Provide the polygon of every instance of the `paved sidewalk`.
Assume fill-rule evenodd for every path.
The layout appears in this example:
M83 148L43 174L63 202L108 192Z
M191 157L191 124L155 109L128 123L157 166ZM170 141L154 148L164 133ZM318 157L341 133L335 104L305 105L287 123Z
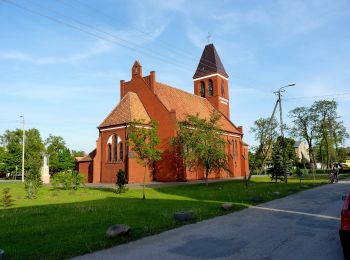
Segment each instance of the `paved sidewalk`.
M341 181L337 184L326 185L305 191L224 216L218 217L197 223L185 226L108 249L81 256L75 259L206 259L318 259L343 259L338 234L340 209L343 203L340 197L350 191L350 181Z

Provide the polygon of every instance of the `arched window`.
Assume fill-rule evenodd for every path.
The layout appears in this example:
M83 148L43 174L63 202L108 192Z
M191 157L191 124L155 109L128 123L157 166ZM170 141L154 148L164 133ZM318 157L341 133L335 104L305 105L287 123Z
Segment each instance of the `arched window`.
M121 141L119 144L119 158L122 162L123 158L123 144Z
M113 159L115 161L117 161L118 155L118 138L115 134L113 137L113 156L114 154Z
M208 85L208 96L213 96L213 82L210 78L209 80Z
M222 97L225 97L225 91L224 86L224 82L222 79L221 84L221 93Z
M112 153L111 149L111 145L109 142L108 147L108 161L111 161L111 153Z
M232 141L232 157L235 158L235 143L236 142Z
M237 140L235 140L235 153L237 157L238 155L238 151Z
M202 80L200 83L200 93L201 97L205 97L205 84Z

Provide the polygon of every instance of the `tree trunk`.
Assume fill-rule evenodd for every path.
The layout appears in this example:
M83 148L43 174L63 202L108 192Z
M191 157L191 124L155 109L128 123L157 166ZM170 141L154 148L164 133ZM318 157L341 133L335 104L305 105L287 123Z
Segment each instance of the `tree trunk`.
M208 167L206 167L205 178L205 185L208 186L208 177L209 171Z
M146 174L146 167L147 167L145 163L144 167L144 171L143 186L143 199L146 199L145 194L145 188Z

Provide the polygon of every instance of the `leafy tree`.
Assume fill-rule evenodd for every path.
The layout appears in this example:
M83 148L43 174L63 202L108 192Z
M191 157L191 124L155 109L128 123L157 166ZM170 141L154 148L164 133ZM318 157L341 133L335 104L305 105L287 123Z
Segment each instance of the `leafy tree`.
M277 182L278 179L287 183L287 175L291 173L293 167L296 160L296 155L294 149L294 145L295 141L290 138L284 138L280 136L277 138L276 142L274 142L272 150L272 167L268 170L271 175L271 179L273 179ZM284 151L285 153L285 159L284 156Z
M22 139L23 133L21 129L17 129L13 131L7 130L1 137L1 142L3 146L3 153L1 161L2 161L2 169L8 172L13 172L17 169L21 167L22 163ZM32 172L40 173L41 160L42 154L44 150L44 146L41 138L40 133L37 129L33 128L29 129L25 132L25 171L27 172L31 171Z
M3 168L7 172L13 172L22 165L22 131L21 129L17 129L13 131L7 130L5 132L1 137L1 142L4 148L5 152L4 156L2 160L4 164Z
M6 167L5 158L6 152L5 147L0 146L0 173L5 173L6 171Z
M38 174L40 175L40 169L42 165L42 156L45 149L40 133L37 129L30 129L26 131L25 146L25 165L26 171Z
M86 155L86 153L84 151L80 150L77 151L73 150L71 152L72 157L74 158L78 157L82 157Z
M45 142L46 146L47 146L46 150L48 155L49 155L49 160L50 172L54 174L55 173L68 170L73 170L75 166L75 161L69 150L66 146L66 144L64 140L61 136L57 136L49 135Z
M342 147L338 147L340 148L337 148L336 152L337 154L337 158L339 162L345 162L345 161L347 158L348 157L346 148Z
M332 162L337 160L337 156L336 151L340 144L342 144L349 136L343 123L343 122L338 120L339 118L337 112L337 105L336 101L332 100L321 100L315 102L312 106L317 115L317 122L318 126L317 131L317 136L318 156L322 163L326 165L326 167L331 167Z
M171 140L171 144L177 149L181 151L181 156L183 159L185 164L190 170L199 166L205 170L205 185L208 186L208 177L210 173L215 171L224 170L229 173L230 173L227 160L227 154L225 150L226 144L225 140L222 137L222 131L218 123L221 116L219 113L213 111L208 120L204 118L199 118L199 115L187 115L186 121L180 122L178 124L177 136Z
M131 148L137 155L137 162L144 167L143 190L143 199L145 199L145 190L146 172L147 166L152 167L154 162L161 159L161 151L156 147L160 144L160 140L158 136L158 123L152 120L149 125L149 127L145 126L143 122L130 122L128 130L128 141Z
M314 109L306 107L297 107L289 112L289 116L293 119L293 125L291 129L291 133L293 137L304 139L307 143L309 148L308 149L309 157L311 161L313 168L317 167L314 155L314 149L313 144L316 137L317 131L317 115Z
M254 133L255 140L258 141L258 145L255 149L255 160L253 165L258 172L262 173L264 169L266 161L271 153L271 148L274 141L278 137L277 128L278 124L276 119L264 118L260 118L254 122L254 126L250 130L251 133ZM252 175L250 174L249 178Z

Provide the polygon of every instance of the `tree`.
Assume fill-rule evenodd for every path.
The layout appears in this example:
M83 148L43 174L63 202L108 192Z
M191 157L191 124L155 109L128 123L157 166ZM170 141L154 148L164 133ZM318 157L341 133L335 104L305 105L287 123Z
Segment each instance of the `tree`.
M312 107L317 115L317 136L318 156L323 165L325 163L326 167L331 167L331 164L337 160L337 148L350 136L347 132L343 122L338 120L339 118L337 112L337 105L336 101L332 100L322 100L314 102Z
M276 183L278 179L282 181L286 181L286 176L291 173L293 167L296 160L296 155L294 149L294 145L295 141L293 139L289 138L284 138L283 140L283 137L279 136L275 142L274 142L272 150L272 167L268 170L271 175L271 179L274 179ZM283 160L283 156L284 151L283 150L283 146L285 146L285 154L284 163Z
M22 129L17 129L12 131L8 130L1 136L1 142L4 148L2 163L3 163L3 169L8 172L13 172L22 165ZM26 131L25 146L25 172L32 172L36 174L39 174L41 163L42 152L44 151L44 146L41 138L40 133L37 129L33 128Z
M315 168L316 167L316 163L314 155L313 143L317 133L317 116L314 109L306 107L298 107L289 112L289 116L293 119L293 125L291 129L291 133L293 137L304 139L307 143L309 148L308 149L309 157L311 161L311 165Z
M42 156L45 149L40 133L37 129L30 129L26 131L25 148L25 167L28 172L31 173L40 175L40 169L42 165Z
M81 150L75 151L76 150L71 150L71 154L73 158L80 157L82 157L86 155L86 153L85 152Z
M267 159L270 154L270 150L274 140L277 138L277 128L278 124L276 119L264 118L260 118L254 122L254 126L250 130L251 133L254 133L255 140L258 140L258 145L255 149L255 157L256 157L254 165L260 174L264 169L265 163ZM249 177L250 179L251 173Z
M1 142L3 146L5 151L3 160L4 166L4 170L7 172L15 172L16 169L21 167L22 163L22 130L18 129L17 129L13 131L7 130L5 132L1 137Z
M74 170L75 165L75 161L69 150L66 146L64 139L60 136L48 135L50 136L46 139L45 144L47 146L46 151L49 156L49 161L50 171L51 173L55 173L68 170Z
M345 162L345 161L347 158L348 157L346 148L342 147L340 147L336 150L338 162Z
M191 170L199 166L205 170L205 185L208 186L208 177L210 173L215 171L224 170L229 173L231 173L228 166L227 158L227 154L225 150L226 143L222 136L222 131L218 123L221 116L219 113L213 111L208 120L204 118L199 118L199 115L187 115L186 120L178 123L177 136L170 141L173 147L181 152L181 157L184 161L185 165Z
M153 163L161 159L161 151L156 147L160 144L160 140L158 136L158 123L152 120L148 126L141 122L140 121L136 122L130 122L128 130L128 142L132 150L136 153L137 157L137 162L144 167L143 190L143 199L145 199L145 190L146 174L147 166L152 167Z

